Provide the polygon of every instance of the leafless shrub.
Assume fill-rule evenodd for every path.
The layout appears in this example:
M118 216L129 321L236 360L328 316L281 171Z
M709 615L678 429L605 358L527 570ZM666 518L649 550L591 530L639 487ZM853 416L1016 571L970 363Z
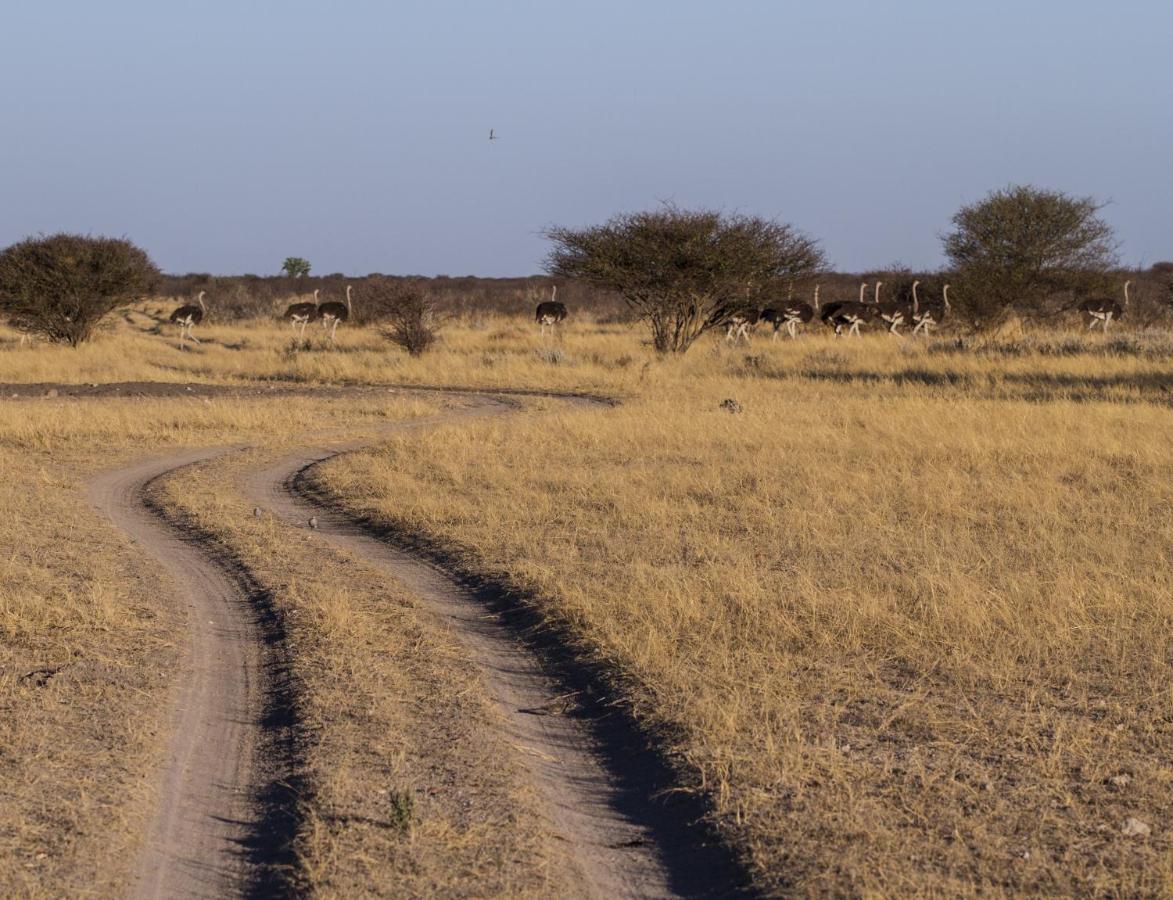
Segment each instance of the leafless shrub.
M235 322L272 317L275 313L273 298L266 292L251 290L242 279L224 278L213 278L207 288L209 298L213 303L214 318L220 322Z
M423 355L435 342L444 319L438 312L434 301L426 291L414 284L390 283L384 281L371 284L363 301L372 303L370 314L387 324L382 333L386 338L413 356Z

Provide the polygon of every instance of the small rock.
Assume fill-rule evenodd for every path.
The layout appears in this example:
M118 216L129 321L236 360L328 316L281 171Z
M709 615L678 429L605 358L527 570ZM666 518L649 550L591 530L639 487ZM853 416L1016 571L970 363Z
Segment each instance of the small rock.
M1110 784L1118 788L1123 788L1128 786L1131 782L1131 778L1126 772L1118 775L1114 776L1109 779Z
M261 517L262 513L262 509L258 506L253 508L253 515L256 517Z
M1021 858L1024 860L1028 860L1032 857L1030 851L1025 851L1024 853L1023 851Z
M721 402L720 407L727 410L732 413L740 413L743 409L740 403L736 399L728 398Z
M1134 817L1130 817L1123 822L1122 831L1123 835L1130 837L1146 837L1151 835L1152 830L1151 826L1147 823Z
M316 529L318 526L318 521L315 515L311 517L308 522L309 527L312 529Z
M50 388L45 392L44 396L47 398L53 398L57 397L59 393L56 388Z

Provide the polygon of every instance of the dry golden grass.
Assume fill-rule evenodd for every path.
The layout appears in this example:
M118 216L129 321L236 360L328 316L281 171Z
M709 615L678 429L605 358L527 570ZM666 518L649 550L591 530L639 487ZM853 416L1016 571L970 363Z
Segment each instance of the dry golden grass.
M1166 403L1173 388L1173 337L1164 332L1140 333L1122 331L1105 339L1097 334L1046 331L966 341L960 350L955 337L897 340L876 333L861 340L835 339L819 328L798 342L757 337L751 346L729 347L718 339L700 341L683 359L665 361L654 358L639 327L571 320L561 336L541 338L533 323L494 316L459 321L443 331L437 349L414 359L381 338L375 328L340 328L336 349L329 348L320 330L308 329L309 349L298 349L290 328L282 323L257 322L218 326L213 321L198 329L201 346L181 352L172 327L158 325L169 307L147 302L97 335L94 341L77 349L43 344L21 348L15 332L0 333L0 383L155 381L191 381L217 383L392 384L592 392L624 397L641 395L658 379L689 381L721 374L770 380L957 388L976 398L1156 400Z
M743 352L699 347L684 360L654 365L639 395L620 408L454 428L397 438L384 449L328 463L323 482L362 512L458 545L474 565L534 591L543 610L614 671L638 715L671 744L698 788L711 792L722 828L751 858L761 884L770 891L897 896L1024 893L1156 895L1173 890L1170 702L1173 596L1173 418L1169 361L1114 357L1090 341L1084 353L940 356L876 340L756 348L748 366ZM918 371L959 373L965 377L900 379L911 355ZM1150 837L1126 837L1122 824L1133 816L1153 826ZM734 416L717 407L726 396L740 400L746 412Z
M383 395L345 404L307 400L100 400L81 403L57 399L0 402L0 520L7 524L0 531L0 860L0 896L15 897L114 895L124 886L142 826L153 802L150 775L161 759L168 708L167 699L176 671L185 625L183 614L159 600L170 588L158 569L94 511L86 500L84 482L89 473L169 448L279 439L295 423L313 422L325 430L423 414L432 404Z
M642 393L660 371L685 380L723 373L761 378L959 387L979 396L1096 399L1169 399L1173 341L1168 333L1119 332L1109 336L1051 330L964 341L958 350L956 337L896 340L877 333L860 340L835 339L819 328L798 342L772 341L761 332L751 346L727 347L721 340L703 340L681 360L655 360L639 327L571 320L560 336L540 338L534 323L492 315L461 320L443 331L437 349L414 359L381 338L376 328L343 327L332 350L318 328L307 329L308 349L300 349L289 326L274 321L216 325L214 319L196 331L203 344L180 351L174 328L161 323L170 307L146 302L104 328L93 341L77 349L40 343L21 348L18 334L0 329L0 383L154 381L337 384L387 383L598 392L628 397Z
M204 327L202 348L180 353L171 334L154 334L151 304L83 349L0 347L0 382L156 380L225 382L402 383L598 392L625 398L621 408L547 414L397 438L384 450L331 463L325 482L356 507L461 546L471 562L535 591L545 611L609 668L639 716L679 755L684 778L712 795L721 828L745 851L767 891L890 895L1055 893L1156 894L1173 890L1170 668L1173 348L1167 336L1023 335L957 349L951 341L805 339L731 348L706 340L681 360L654 360L637 329L574 322L561 340L540 341L530 323L488 318L451 327L436 352L411 360L370 331L340 330L339 350L294 351L285 326ZM96 848L128 844L145 801L132 787L158 750L151 732L178 623L148 605L150 569L77 502L80 474L152 447L250 440L280 445L303 420L354 425L339 403L313 408L259 401L40 402L0 404L0 454L9 480L0 515L34 524L0 540L0 597L1 703L20 714L0 739L0 856L21 860L9 893L56 893L94 872ZM364 589L306 588L308 575L276 568L265 575L291 605L315 611L298 638L306 661L341 674L339 647L408 622L406 605L372 609ZM410 846L325 822L303 848L310 874L327 894L388 877L378 858L410 863L421 847L445 848L442 834ZM360 809L371 757L361 757L363 734L386 723L424 727L355 670L371 718L350 724L321 717L322 759L355 760L324 793L332 809ZM17 678L42 662L70 658L72 642L91 654L100 644L130 680L77 705L42 702L67 669L37 690ZM545 856L522 812L513 839L454 825L445 862L486 847ZM417 650L395 642L379 683L404 669L433 679L461 661L426 635ZM222 539L260 566L270 527L232 515ZM429 746L427 731L383 778L388 791L412 785ZM191 511L200 515L229 496L210 471ZM68 746L89 721L107 757ZM452 877L447 862L412 883L421 892ZM475 699L452 706L481 729L483 711ZM497 891L538 889L521 875L493 882ZM1120 833L1129 816L1152 825L1149 838ZM313 703L344 702L322 682ZM739 416L717 409L726 396L745 405ZM110 619L98 638L85 616ZM490 791L509 796L507 771ZM129 774L104 771L113 754ZM86 536L73 556L66 539Z

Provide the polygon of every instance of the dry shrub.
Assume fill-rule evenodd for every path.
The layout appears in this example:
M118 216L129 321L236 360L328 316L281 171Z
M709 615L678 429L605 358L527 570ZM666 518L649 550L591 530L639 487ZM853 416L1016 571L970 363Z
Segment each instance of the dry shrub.
M0 255L0 307L20 330L43 336L51 341L76 346L89 338L93 330L105 316L144 293L158 276L158 271L145 252L127 240L60 233L49 237L30 238L8 247Z
M364 302L372 303L372 313L388 324L381 331L386 338L413 356L420 356L436 342L443 321L430 294L415 283L399 283L379 280L368 287L368 297Z

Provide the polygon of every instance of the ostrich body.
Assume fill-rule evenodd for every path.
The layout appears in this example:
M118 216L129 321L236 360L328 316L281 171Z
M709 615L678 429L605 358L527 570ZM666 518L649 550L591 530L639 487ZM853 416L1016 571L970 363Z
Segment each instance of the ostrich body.
M791 339L796 339L797 325L810 323L819 309L819 296L820 286L816 285L814 291L813 306L801 300L796 301L788 297L786 302L777 307L763 310L760 317L762 321L772 324L773 328L773 340L777 340L780 329L784 326Z
M192 329L201 322L205 315L206 309L204 302L205 291L200 291L197 297L197 304L190 304L182 306L175 310L168 319L171 323L179 326L180 345L181 349L185 346L185 340L189 338L196 343L200 343L199 339L194 336Z
M923 330L926 336L931 335L931 329L941 324L951 309L951 305L948 298L949 284L944 285L941 300L929 300L922 304L919 300L916 290L918 282L914 284L913 297L913 314L912 319L914 323L913 335Z
M316 308L317 317L322 321L324 330L329 328L330 334L330 343L334 343L338 325L349 320L352 310L352 301L351 296L352 288L349 284L346 288L346 297L345 304L335 301L330 301L318 304Z
M760 312L754 309L735 312L730 318L727 325L726 340L734 342L744 339L747 345L750 341L752 332L756 327L761 318Z
M552 286L551 300L541 302L536 306L535 321L540 325L541 335L544 336L547 326L554 330L567 316L567 308L563 303L556 301L556 286Z
M319 289L314 289L314 301L294 303L288 306L282 318L289 320L294 330L300 328L300 338L304 339L304 333L306 326L317 318L318 312L318 302Z
M1103 332L1106 333L1111 322L1121 318L1129 302L1129 288L1132 281L1126 281L1123 288L1124 302L1123 306L1113 299L1103 298L1088 300L1081 304L1079 308L1084 315L1089 330L1094 328L1096 324L1100 324Z
M872 315L884 322L890 335L900 336L898 328L913 319L913 304L905 301L880 301L880 292L883 282L876 282L872 307ZM916 285L920 282L914 282L914 292Z
M837 336L841 336L846 327L849 335L853 334L860 338L859 326L870 319L873 314L872 306L865 302L864 298L868 283L861 283L858 301L840 301L831 303L824 307L821 316L823 322L833 327Z

